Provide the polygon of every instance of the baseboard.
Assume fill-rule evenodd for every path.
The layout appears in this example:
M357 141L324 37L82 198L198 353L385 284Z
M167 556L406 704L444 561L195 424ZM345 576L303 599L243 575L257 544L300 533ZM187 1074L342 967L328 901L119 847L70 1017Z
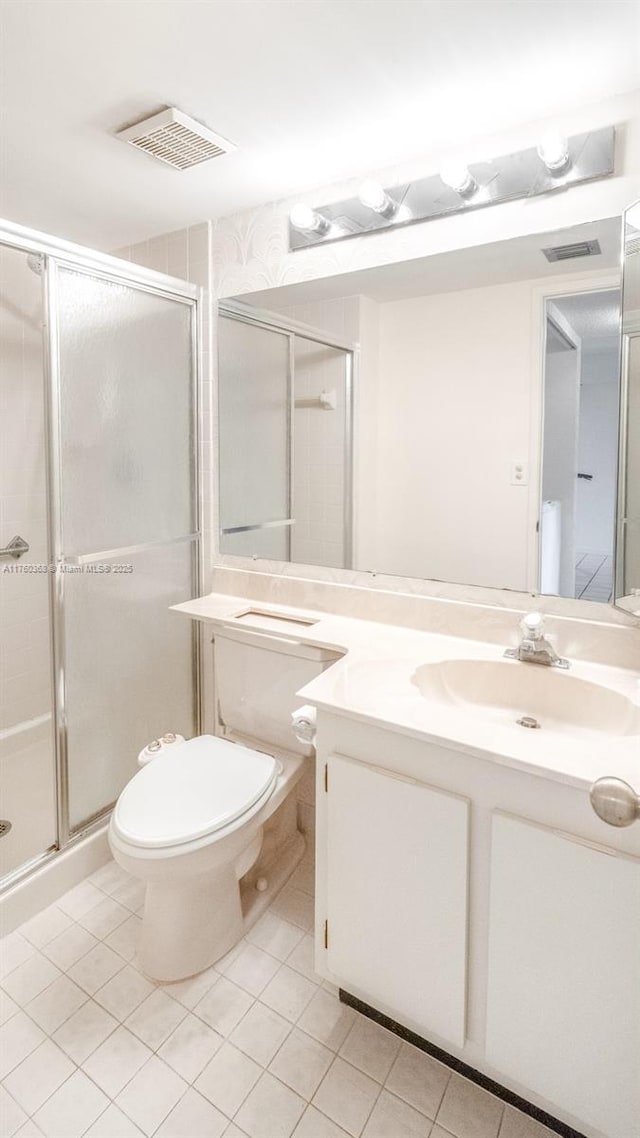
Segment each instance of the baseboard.
M63 851L54 853L43 863L5 892L0 898L0 935L5 935L53 903L61 896L109 860L111 855L107 839L108 821L101 827Z
M343 1002L431 1056L463 1077L473 1082L563 1138L585 1138L585 1136L477 1070L469 1066L440 1048L344 990L339 989L339 999Z

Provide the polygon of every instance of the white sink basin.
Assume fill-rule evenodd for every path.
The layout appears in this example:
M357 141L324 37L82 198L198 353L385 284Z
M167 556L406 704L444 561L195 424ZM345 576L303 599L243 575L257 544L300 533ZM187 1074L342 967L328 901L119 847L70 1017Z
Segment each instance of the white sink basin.
M426 664L417 668L412 677L412 681L426 701L460 712L465 712L502 725L516 725L523 731L528 723L518 725L518 721L527 718L544 731L581 736L599 734L619 736L640 735L640 707L621 693L550 667L508 660L494 661L466 659L456 659Z

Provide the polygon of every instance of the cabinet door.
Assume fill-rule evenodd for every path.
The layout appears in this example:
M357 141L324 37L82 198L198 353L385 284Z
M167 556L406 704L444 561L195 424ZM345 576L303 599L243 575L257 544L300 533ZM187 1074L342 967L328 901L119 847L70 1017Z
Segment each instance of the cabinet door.
M487 1027L487 1059L507 1075L610 1138L637 1138L640 1134L640 862L510 816L495 813L492 826L491 885Z
M336 755L328 760L327 832L328 860L328 965L347 990L351 986L401 1021L428 1035L435 1034L461 1047L465 1033L468 861L468 801L381 769Z

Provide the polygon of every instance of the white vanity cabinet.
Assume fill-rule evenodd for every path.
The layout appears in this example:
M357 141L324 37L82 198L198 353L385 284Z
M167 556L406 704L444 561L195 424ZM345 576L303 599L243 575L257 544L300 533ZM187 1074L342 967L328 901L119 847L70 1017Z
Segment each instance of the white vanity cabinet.
M374 994L380 1006L400 1020L461 1047L465 1033L469 804L464 798L442 792L417 780L334 753L325 761L327 857L326 870L326 942L328 967L345 987Z
M316 969L344 990L589 1138L640 1138L640 823L620 831L600 821L589 804L589 784L574 785L503 764L487 756L322 711L318 712Z
M486 1054L491 1066L606 1134L610 1138L636 1138L640 1133L640 860L532 823L524 819L496 812L492 819Z

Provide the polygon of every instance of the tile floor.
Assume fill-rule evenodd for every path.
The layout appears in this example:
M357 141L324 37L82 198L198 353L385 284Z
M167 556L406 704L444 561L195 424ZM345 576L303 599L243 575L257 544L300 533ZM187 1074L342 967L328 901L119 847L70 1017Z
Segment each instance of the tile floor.
M552 1138L551 1132L339 1002L335 990L314 973L312 964L313 866L305 861L246 938L216 966L192 979L172 985L156 985L141 974L135 957L143 893L112 861L0 943L0 1138L143 1138L404 1138Z
M602 554L593 554L576 551L575 598L603 602L607 602L612 599L613 585L613 557Z

